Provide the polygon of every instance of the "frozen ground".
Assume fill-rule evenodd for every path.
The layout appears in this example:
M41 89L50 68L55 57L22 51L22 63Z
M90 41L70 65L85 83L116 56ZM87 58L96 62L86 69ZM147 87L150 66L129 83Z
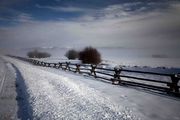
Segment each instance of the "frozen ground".
M119 86L115 86L101 81L98 81L92 78L84 77L80 75L72 73L62 71L58 69L46 68L34 66L30 64L21 61L6 57L5 60L13 64L12 66L11 72L14 72L16 76L18 89L17 91L18 95L18 104L19 118L24 118L48 120L57 119L100 119L141 120L180 120L180 99L164 96L157 94L147 93L147 92L131 88Z

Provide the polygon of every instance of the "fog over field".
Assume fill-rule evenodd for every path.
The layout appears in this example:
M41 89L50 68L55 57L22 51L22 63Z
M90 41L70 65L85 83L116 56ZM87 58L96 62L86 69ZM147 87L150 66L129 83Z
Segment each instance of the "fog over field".
M0 47L1 53L9 51L21 53L33 48L57 48L59 49L47 49L44 51L50 50L50 52L54 51L54 56L62 57L60 53L59 48L71 48L80 49L86 46L93 46L101 49L103 58L120 63L124 61L130 61L127 63L147 63L147 65L164 66L168 66L179 67L180 49L180 2L177 0L146 0L148 1L140 0L120 0L122 1L114 0L109 1L107 0L97 0L99 1L85 0L68 1L62 0L54 0L50 1L46 0L42 2L41 0L33 1L26 1L18 0L13 2L9 0L2 0L0 7ZM112 57L109 56L110 53Z

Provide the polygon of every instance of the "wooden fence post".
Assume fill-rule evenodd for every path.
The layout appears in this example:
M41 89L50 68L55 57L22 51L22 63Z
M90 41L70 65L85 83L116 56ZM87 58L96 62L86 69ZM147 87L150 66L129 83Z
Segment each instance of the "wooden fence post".
M59 62L58 64L59 64L58 68L62 68L62 63Z
M67 70L67 68L70 72L70 67L69 66L70 62L66 62L66 66L65 70Z
M43 61L43 67L47 66L46 65L45 61L44 63Z
M57 65L55 62L53 67L56 68L56 64Z
M75 74L76 72L80 73L80 64L76 64L76 69Z
M36 66L38 63L37 59L35 62Z
M173 74L175 75L171 75L171 77L172 83L168 84L169 88L170 86L170 91L174 92L179 93L179 90L178 83L180 79L180 74Z
M34 60L33 62L34 66L36 64L36 60Z
M92 65L91 63L91 70L90 71L92 76L94 73L94 77L96 77L96 71L95 70L97 66L96 65Z
M121 68L114 68L114 73L115 71L114 75L114 79L112 79L112 84L120 84L121 83L120 79L121 80L120 76L121 70ZM118 80L117 81L117 79L118 79Z

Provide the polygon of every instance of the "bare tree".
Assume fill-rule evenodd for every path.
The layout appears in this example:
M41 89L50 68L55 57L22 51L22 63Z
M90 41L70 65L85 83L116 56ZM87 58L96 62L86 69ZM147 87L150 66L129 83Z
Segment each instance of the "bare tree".
M27 53L27 56L30 58L46 58L52 56L48 53L44 52L40 52L37 50L33 50L35 51L31 51Z
M76 50L72 49L68 51L67 51L65 55L68 59L74 59L78 58L78 52Z
M101 55L97 50L97 49L90 47L86 47L84 50L79 53L79 58L82 62L83 63L95 64L99 64L101 61Z

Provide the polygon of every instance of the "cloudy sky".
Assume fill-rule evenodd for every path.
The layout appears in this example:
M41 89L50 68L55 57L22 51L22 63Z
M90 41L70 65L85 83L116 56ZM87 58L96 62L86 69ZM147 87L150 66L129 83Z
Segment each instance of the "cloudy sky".
M107 47L139 48L151 49L180 51L180 0L0 0L0 49L17 48L46 47L58 46L59 47L75 47L84 46ZM177 54L180 54L178 51Z

